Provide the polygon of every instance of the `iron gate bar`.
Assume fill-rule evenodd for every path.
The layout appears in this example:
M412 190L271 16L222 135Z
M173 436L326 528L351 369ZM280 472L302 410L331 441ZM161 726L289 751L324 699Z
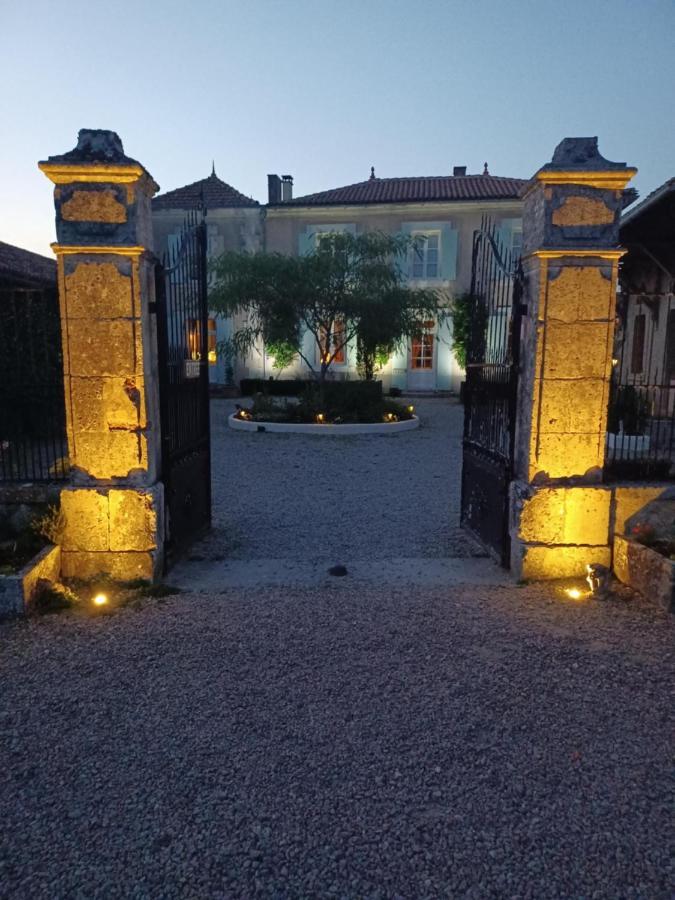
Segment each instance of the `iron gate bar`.
M57 288L35 288L1 287L0 292L0 482L49 482L67 480L68 474L65 403L60 319Z
M519 259L514 259L497 235L494 224L485 216L474 236L472 256L471 310L467 348L462 480L461 489L461 521L505 566L509 566L510 542L508 530L509 510L508 495L513 469L521 320L522 272Z
M193 210L188 213L178 244L166 252L163 266L156 267L156 299L162 445L162 478L164 482L168 537L165 546L165 560L168 567L198 537L211 526L211 488L208 360L208 311L205 210Z

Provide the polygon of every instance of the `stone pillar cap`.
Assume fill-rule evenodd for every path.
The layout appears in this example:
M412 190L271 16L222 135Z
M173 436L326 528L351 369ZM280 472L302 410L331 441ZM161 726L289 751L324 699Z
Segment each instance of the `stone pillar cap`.
M98 129L81 129L78 134L78 142L74 149L63 154L50 156L47 160L38 163L39 168L56 184L78 181L127 183L136 181L145 175L156 192L160 188L141 163L125 154L122 142L118 134L113 131Z
M533 178L533 182L542 181L552 184L571 183L582 184L592 187L611 189L623 189L638 170L633 167L629 167L626 163L609 161L600 154L598 147L598 141L597 137L569 137L562 140L555 149L552 160L540 168Z

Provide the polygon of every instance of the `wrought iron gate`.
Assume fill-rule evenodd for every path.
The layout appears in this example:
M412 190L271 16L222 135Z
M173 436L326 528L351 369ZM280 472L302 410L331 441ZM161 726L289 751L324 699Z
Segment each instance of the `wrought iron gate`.
M520 261L504 245L493 222L484 218L479 229L474 233L466 366L465 404L461 504L461 522L504 566L509 567L510 544L508 527L509 507L509 485L512 478L519 360L522 284Z
M165 559L168 566L198 537L210 527L211 517L210 438L208 362L207 358L208 324L206 247L206 227L202 212L194 211L188 215L179 238L168 250L161 265L156 266L156 299L162 447L162 477L165 489L166 528Z

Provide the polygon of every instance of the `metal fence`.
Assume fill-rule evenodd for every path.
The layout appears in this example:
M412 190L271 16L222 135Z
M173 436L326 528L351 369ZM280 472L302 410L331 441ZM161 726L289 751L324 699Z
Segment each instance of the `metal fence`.
M44 482L65 480L68 475L62 352L57 290L53 288L37 290L0 287L0 482Z
M675 477L675 294L643 295L619 295L617 306L617 323L607 425L605 480L661 480Z

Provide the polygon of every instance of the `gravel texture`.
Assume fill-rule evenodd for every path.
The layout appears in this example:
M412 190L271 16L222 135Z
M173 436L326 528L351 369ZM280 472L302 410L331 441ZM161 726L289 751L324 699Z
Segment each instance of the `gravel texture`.
M640 601L569 602L552 587L363 588L346 576L321 591L285 588L177 596L95 619L64 615L1 625L0 896L11 898L246 898L337 897L360 898L669 898L675 887L672 849L673 619Z
M339 559L409 557L464 557L483 554L459 528L461 454L463 407L452 399L413 399L421 424L418 430L391 436L369 435L330 438L309 435L249 434L227 428L227 415L235 410L235 401L219 400L212 402L213 533L197 550L207 557L305 559L310 557L338 563Z
M319 439L234 433L224 425L228 402L214 403L215 535L201 543L180 572L185 593L96 616L65 614L0 625L0 898L388 898L670 898L675 888L672 850L675 619L624 592L612 601L570 602L556 585L515 587L486 559L460 559L478 552L457 529L461 408L441 401L418 402L423 428L392 438ZM327 567L346 563L347 576L330 578Z

